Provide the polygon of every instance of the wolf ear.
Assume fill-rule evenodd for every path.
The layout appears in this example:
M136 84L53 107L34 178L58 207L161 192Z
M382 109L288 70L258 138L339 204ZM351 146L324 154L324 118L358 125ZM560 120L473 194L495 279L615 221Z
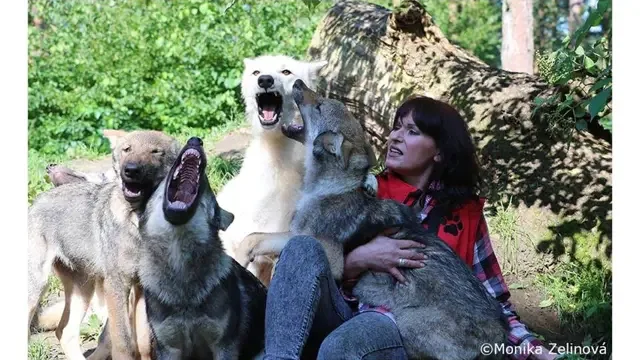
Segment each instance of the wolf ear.
M310 74L313 77L317 76L318 71L328 64L328 61L324 60L320 60L320 61L311 62L309 65L309 70Z
M234 215L230 212L227 211L220 207L218 207L219 215L219 229L223 230L223 231L227 229L231 224L234 220Z
M337 159L341 161L344 169L348 167L349 162L353 148L353 145L350 141L346 140L342 134L331 131L327 131L319 135L314 141L314 153L316 153L316 149L326 151L337 157Z
M103 129L102 132L103 136L107 138L110 143L110 147L112 151L114 150L122 139L122 138L128 134L128 132L123 130L107 129Z

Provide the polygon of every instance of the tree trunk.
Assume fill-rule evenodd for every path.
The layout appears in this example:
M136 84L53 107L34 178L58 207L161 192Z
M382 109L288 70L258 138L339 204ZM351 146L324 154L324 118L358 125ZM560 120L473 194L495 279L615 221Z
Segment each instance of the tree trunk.
M568 132L565 139L552 139L546 130L547 125L538 118L532 118L533 101L536 96L559 92L534 75L499 70L490 67L477 58L449 42L418 1L404 1L393 13L386 8L360 1L340 1L333 6L318 25L308 51L309 58L324 59L330 62L321 71L317 89L326 96L342 101L363 124L378 154L384 147L394 112L401 102L413 94L427 95L451 103L466 117L479 152L487 185L485 192L491 202L512 197L515 204L519 201L531 209L541 209L554 216L542 221L554 236L540 241L539 248L553 249L558 255L565 251L562 238L576 232L576 221L586 221L577 228L598 226L601 235L610 237L611 185L611 145L587 132Z
M502 40L501 59L502 69L510 71L521 72L533 74L534 62L534 35L533 8L533 0L502 0Z

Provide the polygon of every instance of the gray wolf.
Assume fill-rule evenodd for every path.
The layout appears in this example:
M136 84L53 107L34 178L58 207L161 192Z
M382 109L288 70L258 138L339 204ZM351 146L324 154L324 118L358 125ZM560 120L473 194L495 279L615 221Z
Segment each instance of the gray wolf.
M302 183L303 169L303 145L284 136L281 131L283 125L293 123L297 114L296 107L291 95L292 84L299 78L312 88L318 72L325 65L326 61L307 62L280 55L266 55L245 60L241 86L245 106L246 120L251 125L253 137L245 153L240 172L224 186L217 196L218 202L226 209L235 215L234 223L225 231L220 233L226 252L235 258L238 243L248 234L254 232L278 232L288 230ZM267 286L270 281L274 259L259 257L247 268Z
M264 319L266 303L266 289L259 280L224 252L218 231L227 228L233 222L234 216L219 206L205 174L206 158L200 138L193 137L188 140L168 174L149 200L140 223L142 239L140 266L140 278L144 291L147 315L155 345L154 350L159 359L251 359L260 354L264 346Z
M135 313L135 308L131 308L129 300L132 290L138 299L142 294L136 277L139 259L140 236L138 226L139 217L148 199L170 169L181 148L175 139L157 131L133 131L115 141L112 155L114 164L115 180L98 184L86 181L76 181L53 188L38 195L29 210L28 219L28 246L29 252L28 273L29 324L37 309L40 298L46 288L48 275L54 270L63 283L65 294L65 307L56 334L67 357L71 359L84 359L79 344L79 327L95 290L102 289L107 309L109 338L112 345L111 354L114 359L134 358L136 351L136 339L129 316Z
M426 255L425 267L417 269L401 269L409 284L401 285L390 274L373 272L363 274L352 291L361 302L371 305L388 307L395 317L405 349L411 359L482 359L481 344L502 344L506 342L508 327L498 303L447 244L421 226L415 210L392 200L380 200L361 191L361 185L371 165L371 157L362 128L341 102L321 97L297 80L293 87L293 95L302 115L303 125L288 125L281 130L285 135L305 144L305 173L301 196L288 233L253 233L241 243L242 263L246 263L257 255L278 254L293 235L310 235L319 240L326 252L334 278L341 281L343 268L344 254L390 228L396 229L391 238L415 240L426 246L417 250Z

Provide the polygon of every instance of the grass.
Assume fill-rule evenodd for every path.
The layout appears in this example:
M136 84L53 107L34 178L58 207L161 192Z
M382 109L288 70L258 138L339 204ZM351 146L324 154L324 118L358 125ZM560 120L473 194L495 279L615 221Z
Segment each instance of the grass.
M29 343L28 350L28 360L49 360L58 358L59 353L51 344L47 343L45 339L41 338L36 339L32 339Z
M241 160L237 158L227 160L220 157L211 157L208 162L207 175L212 189L215 193L219 192L228 181L239 172L241 165Z
M500 241L504 248L503 261L503 272L517 274L518 272L518 258L520 242L524 240L531 242L530 236L519 227L519 217L515 207L511 205L511 200L506 205L502 201L496 208L496 214L490 218L491 231L499 236Z
M599 266L594 262L583 264L576 262L564 263L552 274L540 275L537 280L548 296L547 304L555 307L561 321L566 325L586 335L584 341L585 345L595 345L604 344L610 347L612 332L612 291L611 282L612 274L609 268Z
M102 329L103 324L96 314L91 314L87 319L87 321L82 324L80 331L80 335L83 341L97 341Z

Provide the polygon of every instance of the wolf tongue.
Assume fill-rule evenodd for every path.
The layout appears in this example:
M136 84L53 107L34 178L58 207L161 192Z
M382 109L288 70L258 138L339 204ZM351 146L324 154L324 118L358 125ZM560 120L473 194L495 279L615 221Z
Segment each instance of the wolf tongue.
M273 120L275 116L276 108L276 106L270 105L264 105L262 109L262 115L264 120L269 121Z

